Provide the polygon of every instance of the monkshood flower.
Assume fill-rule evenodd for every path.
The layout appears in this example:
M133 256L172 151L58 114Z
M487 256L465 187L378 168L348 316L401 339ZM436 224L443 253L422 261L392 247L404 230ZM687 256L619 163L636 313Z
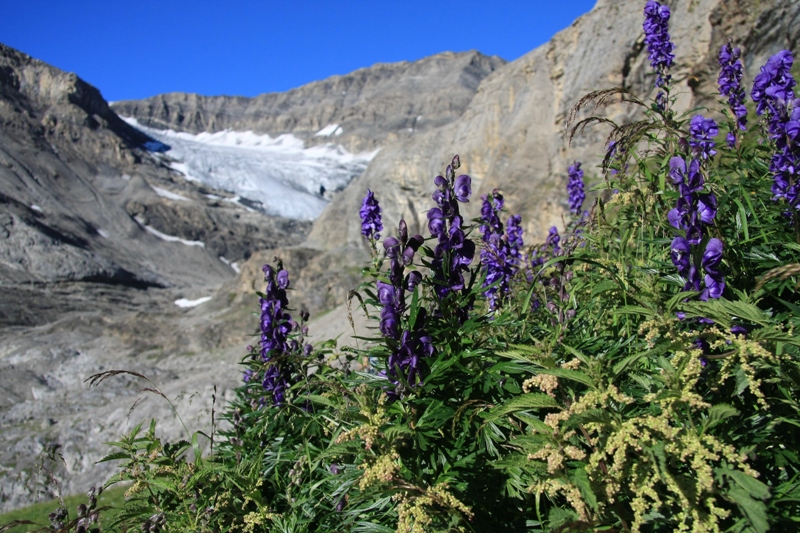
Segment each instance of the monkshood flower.
M556 226L552 226L549 231L548 236L546 240L546 245L550 248L552 256L560 255L561 250L560 245L560 237Z
M747 111L745 104L745 91L741 84L743 73L743 66L740 60L741 52L739 48L734 48L729 42L721 47L719 55L720 74L718 80L720 94L728 97L728 104L732 113L736 118L737 127L741 131L746 131ZM732 130L726 137L727 144L732 148L735 144L736 136Z
M421 373L423 360L433 355L435 351L432 339L424 330L426 319L426 308L419 308L414 330L404 330L401 336L398 348L392 352L387 362L386 376L395 387L386 391L388 397L395 400L400 398L406 384L410 387L415 387L422 383Z
M690 122L690 133L691 137L689 143L693 150L702 160L706 160L717 153L714 149L715 143L713 139L719 132L716 122L710 118L705 118L701 115L695 115Z
M700 299L719 298L725 288L724 278L718 269L722 256L722 242L714 237L708 241L701 263L706 275L701 280L701 273L692 259L692 247L700 245L706 234L705 227L714 223L717 211L717 201L714 193L703 193L704 181L702 174L702 167L698 159L693 159L688 167L682 156L671 157L669 175L672 183L677 186L681 196L676 205L668 214L668 219L671 225L684 233L673 239L671 246L671 259L679 274L686 279L683 291L701 291Z
M581 169L581 163L577 161L569 167L568 171L569 179L567 188L571 213L575 216L581 215L582 206L585 200L584 184L583 177L584 173Z
M361 231L363 236L370 240L378 240L380 236L379 232L383 230L380 206L372 191L368 189L367 194L364 198L359 213L362 222Z
M523 236L523 230L521 226L521 215L511 215L507 221L506 226L506 235L508 240L511 258L519 267L523 260L523 254L522 250L524 245Z
M288 306L286 291L289 285L289 276L287 271L280 268L277 272L271 265L264 265L262 269L264 273L266 284L264 295L259 298L261 310L261 329L260 354L262 362L267 363L267 367L263 377L262 384L263 388L272 395L274 404L278 405L283 402L285 391L289 385L289 373L283 369L278 358L285 353L291 350L288 337L295 325L290 314L286 310ZM254 377L252 372L244 376L248 382Z
M785 104L795 98L792 90L796 83L791 73L793 58L791 51L787 50L782 50L770 58L765 65L761 67L760 73L755 77L751 97L757 105L757 114L761 115L768 110L776 114L776 104Z
M484 245L480 253L483 271L486 275L482 286L487 288L484 294L489 301L490 309L497 309L508 293L511 280L518 270L521 258L522 230L519 224L521 220L521 216L511 217L508 227L509 233L504 233L503 225L499 217L499 213L504 203L502 194L495 188L490 198L487 194L482 196L481 224L480 228Z
M414 270L405 276L405 268L412 265L415 253L423 243L422 235L409 236L406 222L402 219L398 226L397 237L388 237L382 242L387 256L390 260L389 275L389 283L377 281L378 299L383 307L381 312L380 329L384 336L395 339L399 339L400 318L405 309L405 291L414 289L421 279L420 273Z
M455 176L455 172L460 166L460 159L456 155L446 170L444 177L440 175L433 178L437 189L431 197L438 205L427 212L428 228L433 236L439 240L434 252L434 258L432 265L434 271L435 291L439 297L444 297L451 292L463 289L465 285L463 274L471 263L475 253L475 243L467 238L462 228L463 223L458 204L468 202L471 194L471 178L467 175Z
M648 58L652 67L658 74L655 85L659 87L668 87L672 77L666 72L672 67L675 57L673 53L675 46L671 41L668 29L668 23L671 15L669 7L654 0L649 0L645 6L643 28L645 35L644 41L648 51ZM666 107L665 96L663 92L659 92L656 98L657 103L662 110Z
M717 238L713 238L708 241L702 259L701 264L705 273L704 280L705 288L700 294L699 299L704 301L710 298L716 299L721 296L725 288L724 276L720 273L719 268L722 259L723 245L721 241Z
M800 144L800 98L796 99L793 90L796 83L790 72L793 62L791 52L784 50L770 58L755 80L752 95L753 99L758 103L757 113L761 115L767 113L769 136L774 141L775 150L770 165L774 180L772 190L775 200L785 198L792 210L800 210Z

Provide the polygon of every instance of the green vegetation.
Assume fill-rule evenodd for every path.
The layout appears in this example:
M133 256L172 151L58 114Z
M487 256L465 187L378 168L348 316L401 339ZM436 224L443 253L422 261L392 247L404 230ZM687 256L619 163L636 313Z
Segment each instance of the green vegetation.
M50 522L48 515L59 508L61 504L58 499L41 502L0 515L0 524L6 524L16 521L24 521L33 523L20 525L11 529L15 533L24 533L50 527ZM127 487L117 486L103 491L97 499L98 508L109 508L102 513L102 524L110 523L125 503L124 496ZM79 505L87 502L87 495L72 495L64 498L65 507L72 513L74 518Z

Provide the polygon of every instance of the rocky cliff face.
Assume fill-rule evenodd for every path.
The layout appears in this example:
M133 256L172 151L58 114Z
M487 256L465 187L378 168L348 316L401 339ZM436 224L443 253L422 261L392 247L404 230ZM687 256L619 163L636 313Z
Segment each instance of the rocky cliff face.
M643 41L641 0L599 0L593 10L556 35L551 41L499 69L482 81L476 94L458 120L429 132L422 132L383 148L368 168L317 220L308 241L318 247L359 246L360 230L356 213L367 187L376 192L391 227L402 217L417 231L424 232L424 213L431 205L432 180L457 152L473 180L473 208L469 213L476 217L480 194L502 187L510 213L522 213L527 244L543 240L550 225L563 227L562 216L566 208L567 169L573 160L580 160L590 179L609 130L600 128L588 130L568 145L564 133L566 115L582 96L593 90L622 86L641 96L653 95L653 78ZM717 53L729 37L742 48L746 62L745 83L750 84L769 55L786 48L799 52L796 28L800 26L800 3L790 0L773 0L758 2L727 0L680 0L669 2L673 13L669 29L676 46L676 63L672 71L680 110L706 105L716 108ZM637 117L638 110L618 104L597 111L621 124Z
M156 96L145 100L114 102L113 109L121 115L135 117L143 125L158 129L172 129L194 133L218 131L228 129L272 134L291 133L311 143L326 141L332 136L351 152L372 150L414 132L430 131L459 117L472 99L481 81L506 62L497 57L488 57L474 51L457 54L446 52L417 61L374 65L342 76L335 76L282 93L268 93L253 98L222 96L207 97L194 94L174 93ZM331 124L331 131L322 131Z

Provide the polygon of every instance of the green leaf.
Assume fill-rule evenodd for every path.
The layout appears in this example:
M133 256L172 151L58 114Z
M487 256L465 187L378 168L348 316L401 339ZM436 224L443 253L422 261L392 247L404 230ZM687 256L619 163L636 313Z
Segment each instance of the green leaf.
M650 318L655 317L658 313L651 309L642 306L630 305L626 305L618 308L611 312L615 315L630 315L645 316Z
M739 415L739 411L730 405L724 404L717 404L710 408L707 413L708 417L704 424L704 431L715 426L719 423L728 418Z
M514 398L504 404L495 407L483 414L484 418L488 421L496 420L501 417L514 412L532 409L540 409L544 408L551 409L561 409L561 407L555 399L545 394L539 393L527 393Z
M596 496L592 490L588 476L585 467L579 467L570 471L570 479L579 489L584 500L593 510L597 511L597 501Z
M746 490L738 487L734 487L729 490L726 495L739 506L746 516L750 525L756 533L766 533L769 528L766 505L763 502L753 499Z
M730 469L725 472L732 477L735 482L742 488L747 491L750 496L762 500L767 500L770 495L770 491L767 485L753 477L739 470Z
M609 280L603 280L593 286L591 296L595 296L602 293L619 288L616 282Z

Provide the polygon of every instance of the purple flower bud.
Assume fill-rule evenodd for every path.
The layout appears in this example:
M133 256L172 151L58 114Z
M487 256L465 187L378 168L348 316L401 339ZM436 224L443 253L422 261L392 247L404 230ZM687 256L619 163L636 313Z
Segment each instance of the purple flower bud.
M686 171L686 165L685 161L682 157L676 156L670 159L670 168L669 175L671 180L673 184L678 185L684 182Z
M435 185L439 190L443 190L447 185L447 181L443 176L439 175L438 175L434 178L434 183Z
M430 233L434 236L438 236L444 232L445 226L445 220L443 215L441 209L437 208L432 208L427 212L428 222L428 226Z
M750 332L749 331L745 326L741 325L733 325L730 330L730 334L731 333L735 335L746 335Z
M711 194L702 194L704 195L699 195L697 203L698 209L698 214L701 222L708 225L712 224L717 212L717 203L715 195Z
M690 250L689 243L683 237L677 237L673 239L671 247L671 258L674 265L680 274L685 276L688 273L690 261Z
M289 273L285 270L281 270L277 275L277 280L278 286L282 289L288 288L289 284Z
M465 203L469 202L469 198L471 194L471 178L467 175L459 175L455 181L454 190L456 197L460 202Z
M381 209L373 193L368 188L367 194L363 200L359 214L362 221L362 235L368 239L380 239L379 232L383 230L381 215Z
M451 163L451 167L455 170L457 170L461 165L459 155L455 155L452 159Z
M716 238L711 238L707 244L701 262L703 268L705 272L715 277L721 277L718 268L721 262L723 251L723 246L722 241Z
M398 254L400 243L397 238L391 236L384 239L383 244L385 250L388 257L394 259L398 258Z
M406 278L406 286L407 290L412 291L416 288L416 286L420 283L422 278L421 274L417 271L410 271Z
M388 305L394 305L395 301L395 290L394 286L380 281L377 282L378 292L378 298L381 304L385 306Z
M401 242L406 242L408 239L408 229L405 220L401 219L398 226L398 236Z
M689 142L699 156L705 160L717 153L714 149L715 143L712 139L717 135L719 131L716 122L710 118L705 118L701 115L695 115L690 122L690 130L691 138Z

